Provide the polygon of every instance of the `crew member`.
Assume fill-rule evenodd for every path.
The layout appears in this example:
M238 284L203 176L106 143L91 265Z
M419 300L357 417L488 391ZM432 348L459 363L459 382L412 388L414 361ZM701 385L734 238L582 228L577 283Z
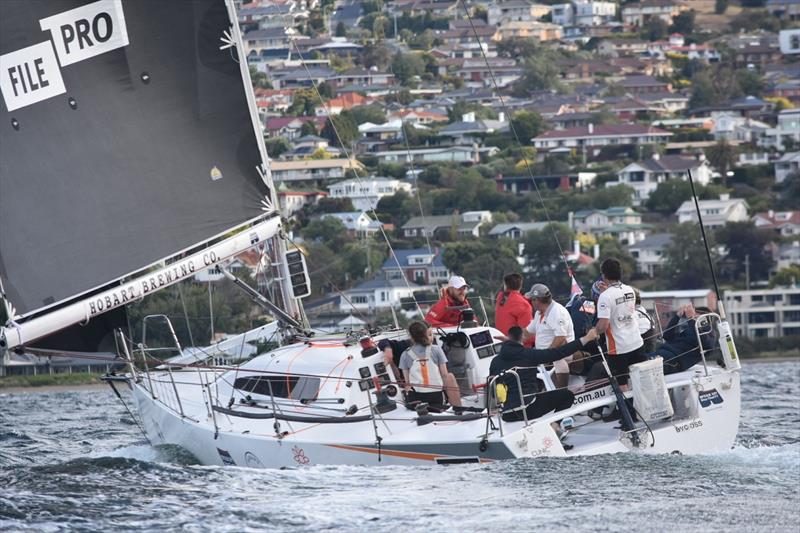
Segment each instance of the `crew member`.
M517 326L509 328L508 340L503 343L499 352L490 363L490 374L494 376L515 367L520 379L522 390L520 395L515 377L510 375L497 379L507 386L507 396L503 406L504 411L512 411L502 414L503 420L511 422L525 419L522 410L512 410L526 404L525 411L529 420L539 417L549 412L567 409L573 405L574 394L567 389L558 389L539 393L536 365L557 361L579 350L598 336L594 328L590 329L585 336L567 343L557 348L540 350L523 347L522 342L523 330Z
M635 296L633 288L622 283L622 267L618 259L608 258L601 265L601 272L607 287L598 297L597 312L598 321L596 326L598 333L605 334L609 366L612 373L617 379L620 385L628 385L628 369L631 364L645 361L644 343L640 333L635 304Z
M404 388L409 402L419 401L436 406L445 406L445 398L454 408L462 406L461 401L460 390L454 375L448 371L446 354L433 342L433 334L429 325L425 322L415 321L410 324L408 330L411 341L411 346L403 352L398 366L403 371L405 380Z
M548 287L542 284L535 284L525 296L530 300L535 313L525 332L525 337L535 336L534 348L539 349L557 348L575 340L572 318L565 307L552 299L551 293ZM553 382L557 388L564 388L568 385L569 377L569 364L573 359L573 353L569 353L568 356L555 362Z
M460 276L452 276L449 280L448 286L442 292L440 300L430 308L424 319L430 326L457 326L461 320L461 310L471 307L466 297L466 293L469 287L464 278Z
M519 292L522 286L523 280L522 276L517 273L512 273L504 276L504 290L499 292L496 299L495 314L495 327L504 334L507 334L509 329L514 326L526 328L531 321L532 317L532 310L531 303Z
M391 368L397 382L402 386L404 385L403 377L399 369L400 359L404 351L408 349L411 345L411 341L406 339L397 340L391 339L381 339L378 343L378 349L384 353L384 363Z

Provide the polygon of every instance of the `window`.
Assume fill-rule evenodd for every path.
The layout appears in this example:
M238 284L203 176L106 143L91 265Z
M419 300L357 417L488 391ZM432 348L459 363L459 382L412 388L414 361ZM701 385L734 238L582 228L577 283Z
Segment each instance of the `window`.
M351 296L351 301L355 304L367 304L368 300L367 296L353 296L352 298Z
M289 398L297 400L305 400L315 398L318 393L320 385L320 379L307 377L281 376L266 375L262 376L253 376L237 378L234 383L234 388L244 392L269 396L271 391L273 397Z

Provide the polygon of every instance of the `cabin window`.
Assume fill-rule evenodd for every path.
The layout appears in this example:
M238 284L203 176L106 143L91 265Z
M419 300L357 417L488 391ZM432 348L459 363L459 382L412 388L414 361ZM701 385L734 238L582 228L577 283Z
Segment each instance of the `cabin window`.
M320 384L320 379L318 378L287 376L252 376L237 378L234 383L234 388L245 393L251 393L269 396L271 389L273 397L289 398L297 400L303 400L312 399L317 395Z

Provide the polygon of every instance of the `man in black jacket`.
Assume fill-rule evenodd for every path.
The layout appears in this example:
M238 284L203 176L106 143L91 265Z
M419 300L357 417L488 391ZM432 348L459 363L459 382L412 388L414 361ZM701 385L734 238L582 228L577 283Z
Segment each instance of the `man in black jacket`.
M522 329L517 326L510 328L507 336L508 340L502 344L500 351L490 364L490 374L494 376L512 368L516 367L522 386L528 421L553 411L560 411L571 407L574 399L573 393L565 388L540 393L536 366L558 360L568 356L581 349L587 344L597 339L598 335L594 328L589 329L583 337L556 348L538 350L524 347L522 343ZM505 412L520 407L522 404L516 380L513 375L506 375L497 380L507 386L507 396L503 406ZM503 420L508 422L524 420L522 409L503 413Z

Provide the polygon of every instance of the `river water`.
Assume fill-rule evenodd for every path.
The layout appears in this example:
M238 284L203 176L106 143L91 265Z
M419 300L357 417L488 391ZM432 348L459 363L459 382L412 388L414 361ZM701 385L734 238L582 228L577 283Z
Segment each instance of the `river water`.
M743 413L737 445L729 452L700 456L639 456L631 454L564 459L517 460L491 464L442 467L318 467L272 471L201 466L177 447L150 447L110 390L0 394L0 531L146 531L182 529L190 531L452 531L617 530L652 531L800 531L800 362L746 364L743 370Z

